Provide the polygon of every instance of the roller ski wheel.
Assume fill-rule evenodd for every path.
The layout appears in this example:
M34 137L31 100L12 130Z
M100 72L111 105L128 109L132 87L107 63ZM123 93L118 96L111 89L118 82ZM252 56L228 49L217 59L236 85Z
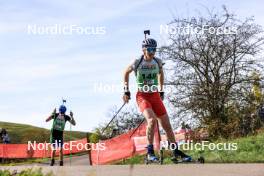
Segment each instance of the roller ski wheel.
M206 163L205 162L205 161L204 157L200 156L197 161L202 164Z
M180 163L186 164L190 163L195 164L204 164L205 162L205 161L204 157L200 156L197 160L193 160L192 158L192 160L188 160L178 159L174 157L171 159L172 162L176 164L182 164Z
M146 154L144 158L144 162L146 165L151 164L161 164L162 166L163 162L163 151L160 151L160 153L159 157L153 156L148 156L148 154ZM152 157L154 158L151 158Z
M159 159L159 164L162 165L164 160L164 153L162 148L159 153L160 158Z

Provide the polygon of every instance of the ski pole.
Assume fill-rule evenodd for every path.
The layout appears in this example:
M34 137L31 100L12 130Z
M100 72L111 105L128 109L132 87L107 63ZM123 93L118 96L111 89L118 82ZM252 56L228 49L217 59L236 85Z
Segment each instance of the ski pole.
M107 128L108 128L111 123L115 118L124 106L126 104L124 101L124 103L119 109L110 121L107 125L102 131L102 135Z
M71 142L71 136L72 126L70 122L70 136L69 134L70 144ZM71 148L70 151L70 167L71 165L72 157Z
M130 138L131 138L140 126L145 122L145 118L142 119L142 120L138 125L133 131L131 135L130 134Z
M110 121L107 125L102 131L102 135L107 128L108 128L111 123L115 118L124 106L126 104L124 101L124 103L119 109ZM99 162L100 150L97 150L97 166ZM101 142L101 140L99 140L99 145Z

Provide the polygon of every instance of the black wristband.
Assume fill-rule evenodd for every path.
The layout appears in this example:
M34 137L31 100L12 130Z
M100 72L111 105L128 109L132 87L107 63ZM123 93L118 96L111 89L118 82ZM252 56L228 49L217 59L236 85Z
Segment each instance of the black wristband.
M124 94L125 95L129 97L129 99L131 99L131 95L130 91L125 91Z

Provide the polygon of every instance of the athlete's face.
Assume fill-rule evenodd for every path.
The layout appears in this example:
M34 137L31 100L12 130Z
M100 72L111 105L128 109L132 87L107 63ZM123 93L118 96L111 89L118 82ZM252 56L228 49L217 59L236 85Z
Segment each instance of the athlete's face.
M146 57L146 58L150 60L153 59L154 55L155 57L156 48L150 47L148 48L144 48L143 50L144 54Z

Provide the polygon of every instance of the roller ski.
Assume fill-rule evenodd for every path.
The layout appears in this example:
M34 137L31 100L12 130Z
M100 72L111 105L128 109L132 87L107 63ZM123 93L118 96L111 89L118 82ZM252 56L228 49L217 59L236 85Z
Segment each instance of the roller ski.
M154 154L146 154L144 158L144 162L146 165L151 164L161 164L162 166L163 162L163 151L161 150L159 154L159 157L158 157Z
M205 161L205 159L201 156L196 160L195 160L190 156L186 154L180 150L178 149L178 145L177 148L173 150L172 149L173 155L173 157L171 159L172 162L176 164L181 163L204 163Z
M183 163L187 164L189 163L196 164L194 163L200 164L204 164L205 162L205 161L204 157L200 156L197 160L195 160L189 156L187 157L179 158L173 157L172 156L171 161L176 164L180 164Z
M153 145L149 145L145 148L147 148L147 153L144 158L144 163L148 165L149 164L163 164L163 152L164 151L160 150L159 157L157 157L154 153Z

